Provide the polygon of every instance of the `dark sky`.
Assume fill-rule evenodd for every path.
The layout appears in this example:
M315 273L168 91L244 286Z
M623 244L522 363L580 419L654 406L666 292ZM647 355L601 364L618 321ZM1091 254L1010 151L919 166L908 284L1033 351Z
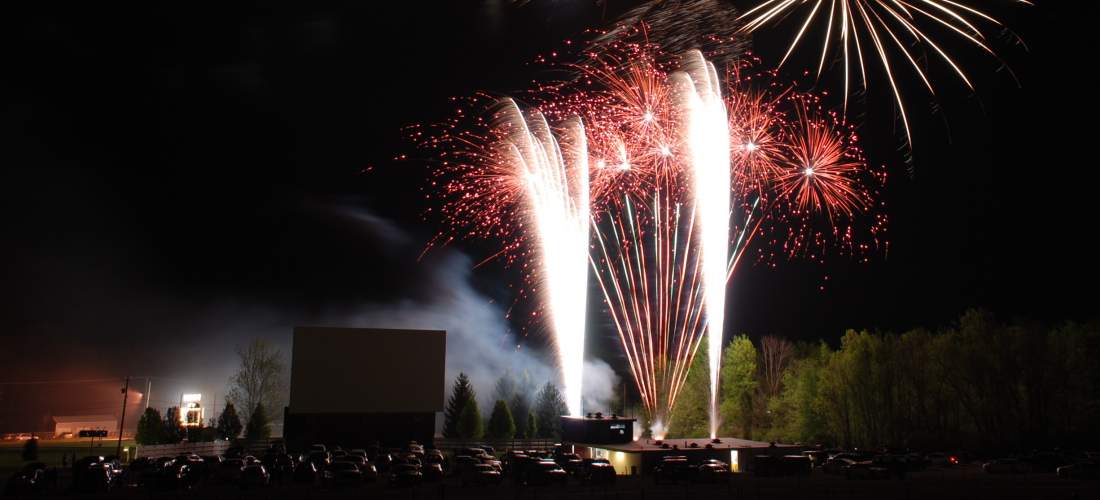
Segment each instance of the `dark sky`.
M227 333L234 322L259 322L288 334L287 322L308 321L334 308L428 296L438 291L422 283L414 249L438 229L422 221L426 167L416 161L393 163L391 156L411 150L399 135L402 125L446 118L449 97L481 90L508 93L539 74L526 63L536 54L601 23L602 10L589 1L537 1L521 8L500 0L437 2L313 2L291 7L269 6L280 2L158 2L121 6L108 2L65 7L41 2L25 11L0 13L4 69L0 74L0 201L3 205L0 381L141 373L188 378L217 387L222 371L198 381L214 349L220 364L233 343L249 336L254 325ZM1090 27L1073 2L1044 1L1034 8L997 10L1028 43L1030 51L994 40L1022 86L990 59L965 53L978 92L966 92L941 68L931 71L943 91L936 102L912 86L909 99L916 148L907 164L884 83L853 107L871 160L889 166L890 254L865 265L836 258L824 267L795 262L743 268L731 290L729 331L835 340L846 328L900 329L948 324L968 307L986 307L1001 315L1050 321L1095 318L1094 186L1099 178L1088 150L1095 141ZM342 214L356 209L392 221L414 244L398 252ZM501 303L511 302L507 285L514 273L491 267L474 275L482 292ZM760 37L754 48L772 62L781 54L783 38ZM476 258L491 252L492 244L470 243L459 248ZM824 293L818 289L823 274L831 276ZM608 17L623 7L612 1Z

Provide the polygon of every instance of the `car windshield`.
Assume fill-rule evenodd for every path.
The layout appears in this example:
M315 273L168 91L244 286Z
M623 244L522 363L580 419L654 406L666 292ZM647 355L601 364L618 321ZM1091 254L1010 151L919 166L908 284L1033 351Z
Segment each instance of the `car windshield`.
M347 462L337 462L332 465L334 470L352 470L356 469L355 463Z
M479 464L474 466L475 469L479 471L489 471L494 470L492 466L484 464Z

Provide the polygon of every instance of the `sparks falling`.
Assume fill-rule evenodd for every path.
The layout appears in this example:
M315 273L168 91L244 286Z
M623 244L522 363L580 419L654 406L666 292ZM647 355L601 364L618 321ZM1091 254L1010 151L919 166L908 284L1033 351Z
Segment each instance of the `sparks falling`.
M789 15L799 12L806 13L779 64L783 66L816 22L825 29L816 69L818 77L823 73L831 51L839 51L843 69L845 108L852 88L852 75L858 71L861 88L866 89L868 85L867 58L877 60L893 93L907 137L912 142L905 103L897 79L900 67L907 66L931 93L935 94L934 86L922 66L917 48L926 48L951 70L968 89L974 88L970 78L953 55L936 40L929 27L950 33L995 58L996 54L989 44L983 27L1003 27L1002 23L990 15L962 1L942 0L765 0L741 15L742 32L749 33L781 22ZM1008 0L1014 3L1032 5L1028 0Z
M460 102L455 118L427 133L417 126L409 131L420 144L438 151L440 164L433 182L445 195L441 215L448 228L434 244L445 244L456 236L487 237L504 243L491 257L522 268L529 284L519 295L534 291L558 350L571 412L579 406L579 369L583 346L585 273L576 273L578 261L588 259L655 437L662 437L675 418L675 407L694 357L707 340L712 435L720 424L717 406L726 287L743 260L773 264L778 257L803 257L819 262L831 247L855 255L881 246L885 217L878 214L877 187L884 179L862 159L853 127L836 113L824 110L818 98L776 83L774 71L746 75L750 62L720 72L698 52L670 55L649 44L623 43L567 66L576 78L539 85L523 96L530 106L525 113L515 103L482 95ZM861 226L861 214L870 215L871 223Z

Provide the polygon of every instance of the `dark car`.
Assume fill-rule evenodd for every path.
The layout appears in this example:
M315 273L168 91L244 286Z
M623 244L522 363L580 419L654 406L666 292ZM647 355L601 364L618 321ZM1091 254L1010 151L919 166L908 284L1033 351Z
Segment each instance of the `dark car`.
M1065 465L1057 468L1056 473L1059 478L1068 479L1100 479L1100 464L1092 462L1080 462L1075 464Z
M293 473L293 478L294 482L304 484L313 484L317 482L319 478L318 470L315 464L309 461L303 461L297 465Z
M391 467L388 484L391 486L412 486L420 484L423 478L423 475L418 466L409 464L398 464Z
M571 453L569 454L563 454L559 455L555 458L555 462L559 464L566 472L572 475L576 475L578 473L583 461L579 455Z
M80 472L74 476L74 486L77 491L84 493L93 493L106 492L110 490L112 485L111 469L109 465L103 462L96 462L89 465L75 469Z
M270 476L264 466L259 464L247 465L242 471L240 478L240 487L246 489L263 487L268 485L270 480Z
M429 463L422 469L423 479L427 482L436 482L441 481L444 477L444 473L442 468L442 464L438 463Z
M537 485L558 484L565 485L568 480L568 473L559 465L551 460L542 460L528 464L525 475L526 483L530 485Z
M501 472L487 464L474 464L464 469L461 475L461 484L464 486L475 485L500 484L502 477Z
M692 466L685 456L671 456L663 458L653 469L654 479L657 484L668 483L675 483L685 480L691 481L697 472L697 468Z
M327 486L335 488L355 487L360 486L363 482L363 478L362 473L357 465L351 461L343 460L337 460L328 465L324 472L324 479Z
M847 479L854 480L877 479L888 479L890 476L890 471L888 468L876 465L871 460L854 462L846 467L844 474Z
M189 460L181 459L177 459L170 462L165 463L161 468L157 482L157 488L164 490L188 489L197 485L200 481L201 477L201 473L192 467Z
M454 458L452 470L452 475L460 476L466 468L476 465L481 463L480 460L472 456L466 455L459 455Z
M590 484L607 484L615 482L617 475L614 468L607 459L585 459L579 469L578 476L581 480Z
M46 488L45 469L32 468L23 469L14 473L5 484L4 493L5 496L36 496L42 494Z
M229 483L235 483L240 480L242 471L245 467L243 459L238 458L227 458L219 464L215 474L216 479L222 482Z
M1031 472L1031 466L1025 462L1015 458L1002 458L987 462L982 465L983 471L990 474L1021 474Z
M719 483L728 481L731 477L732 473L729 466L723 462L716 460L708 460L698 466L694 481L702 483Z
M378 472L383 473L387 473L393 463L393 456L388 453L378 453L371 461L377 468Z

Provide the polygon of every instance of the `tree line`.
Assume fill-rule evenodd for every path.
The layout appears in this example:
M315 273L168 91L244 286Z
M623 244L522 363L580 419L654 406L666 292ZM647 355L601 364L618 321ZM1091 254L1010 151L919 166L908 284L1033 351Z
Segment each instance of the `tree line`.
M1000 322L988 312L973 310L964 313L956 324L935 331L921 328L899 333L848 330L835 348L825 343L792 342L768 335L755 342L745 335L736 336L723 348L720 389L721 435L768 441L870 448L889 446L923 449L977 449L992 450L1070 448L1082 449L1100 445L1094 422L1100 421L1100 330L1100 325L1068 322L1052 327L1026 321ZM696 357L670 422L669 437L699 437L708 435L708 370L705 351Z
M201 422L194 426L183 426L180 417L180 407L169 407L162 418L160 411L154 408L147 408L139 420L135 439L138 444L175 444L186 440L190 442L207 442L219 439L233 440L241 437L242 429L247 440L264 440L271 436L271 424L282 419L280 410L286 400L286 364L281 350L262 339L255 339L247 344L236 348L239 363L239 367L229 381L226 405L216 420L212 419L209 426ZM248 410L243 421L236 409L238 405Z
M536 391L536 386L526 372L517 377L509 373L501 377L494 386L492 396L493 403L489 418L484 421L477 399L477 394L469 379L464 373L460 373L454 383L444 413L443 436L447 438L472 439L558 439L561 435L560 416L568 414L567 406L558 388L549 381Z

